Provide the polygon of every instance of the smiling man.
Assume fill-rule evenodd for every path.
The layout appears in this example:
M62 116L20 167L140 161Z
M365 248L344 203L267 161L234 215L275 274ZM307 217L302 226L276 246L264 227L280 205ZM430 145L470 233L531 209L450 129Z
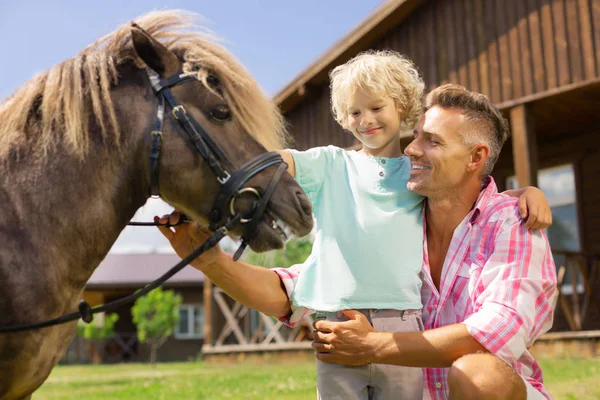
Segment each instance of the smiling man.
M426 197L424 254L422 291L424 332L375 332L365 317L359 312L345 311L349 321L341 322L318 321L315 325L317 331L314 346L321 361L358 365L368 363L391 364L424 368L425 397L436 399L539 399L550 398L543 385L541 368L528 351L535 340L552 326L553 305L557 295L555 267L548 242L543 232L527 230L518 214L517 200L497 192L496 184L490 174L508 134L507 122L487 97L455 85L446 85L432 91L425 100L425 112L414 132L414 140L404 151L411 160L411 175L407 188Z

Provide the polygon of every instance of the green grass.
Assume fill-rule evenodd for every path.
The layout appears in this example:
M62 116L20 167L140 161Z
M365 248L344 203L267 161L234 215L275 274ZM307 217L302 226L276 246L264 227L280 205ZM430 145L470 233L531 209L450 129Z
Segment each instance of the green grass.
M547 388L556 400L585 400L600 399L600 358L595 359L544 359L540 360Z
M47 381L33 396L33 400L85 399L83 400L182 399L316 399L314 364L303 361L296 365L287 364L255 365L251 364L219 365L199 363L161 363L154 369L146 364L131 364L88 366L60 366L55 369ZM600 360L545 359L541 361L547 386L550 392L557 400L568 399L586 400L600 398Z
M126 399L287 399L315 399L315 368L313 363L303 362L299 365L251 365L247 364L235 365L215 365L200 363L161 363L154 369L146 364L132 364L85 366L60 366L55 369L47 381L33 396L34 400L46 399L50 400L77 399L91 400Z

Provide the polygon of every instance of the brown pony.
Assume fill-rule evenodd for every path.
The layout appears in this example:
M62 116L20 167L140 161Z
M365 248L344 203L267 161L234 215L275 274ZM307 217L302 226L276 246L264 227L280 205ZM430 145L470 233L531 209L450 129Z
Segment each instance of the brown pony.
M285 138L282 118L274 104L265 96L251 77L224 49L213 42L208 35L190 30L194 16L178 11L150 13L135 20L139 26L124 26L86 48L76 56L33 78L0 106L0 232L0 326L22 325L45 320L76 310L85 284L135 212L148 199L150 182L149 163L151 135L156 118L158 100L150 85L146 67L150 67L164 78L179 73L193 73L196 79L172 88L172 94L205 130L237 168L246 161L266 151L281 148ZM195 220L205 224L220 186L211 170L166 108L163 130L163 142L159 168L160 197ZM0 399L27 399L44 381L73 338L76 322L20 333L0 334ZM269 219L280 219L297 235L306 235L312 227L310 202L287 172L279 182L268 206ZM250 244L254 250L262 251L282 247L281 229L263 220ZM247 185L264 192L277 168L269 167L252 178Z

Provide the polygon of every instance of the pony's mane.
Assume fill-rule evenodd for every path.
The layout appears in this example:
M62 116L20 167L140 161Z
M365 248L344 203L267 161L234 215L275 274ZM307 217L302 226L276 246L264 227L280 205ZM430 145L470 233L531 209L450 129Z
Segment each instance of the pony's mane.
M130 25L123 25L115 31L91 44L74 57L54 66L48 71L38 74L19 89L7 101L0 105L0 156L5 155L13 143L23 139L33 123L40 134L39 141L43 150L60 138L68 144L76 154L83 156L89 148L89 126L92 116L106 138L112 131L115 141L119 143L120 131L110 93L110 87L119 83L118 67L126 63L134 63L141 68L146 67L133 49ZM197 15L179 10L152 12L135 19L137 24L184 60L184 72L198 71L198 78L210 91L210 86L206 82L206 69L217 75L225 88L224 95L239 125L268 150L280 149L285 145L286 133L283 119L275 103L268 98L250 75L229 52L215 42L212 35L205 29L198 29L195 23Z

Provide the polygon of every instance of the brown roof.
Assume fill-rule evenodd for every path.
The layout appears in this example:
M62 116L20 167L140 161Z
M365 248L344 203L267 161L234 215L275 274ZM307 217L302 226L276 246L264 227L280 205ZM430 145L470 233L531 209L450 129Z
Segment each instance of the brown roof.
M180 258L174 254L109 254L94 272L86 285L86 289L132 288L136 288L141 287L164 274L173 266L179 262ZM184 286L200 286L204 280L204 275L199 271L187 265L186 267L168 280L165 286L169 287Z
M274 99L284 113L290 110L301 100L307 86L328 84L328 73L334 67L345 62L357 53L371 47L377 40L381 38L392 28L408 17L424 0L386 0L372 13L368 16L351 31L323 54L276 94Z

